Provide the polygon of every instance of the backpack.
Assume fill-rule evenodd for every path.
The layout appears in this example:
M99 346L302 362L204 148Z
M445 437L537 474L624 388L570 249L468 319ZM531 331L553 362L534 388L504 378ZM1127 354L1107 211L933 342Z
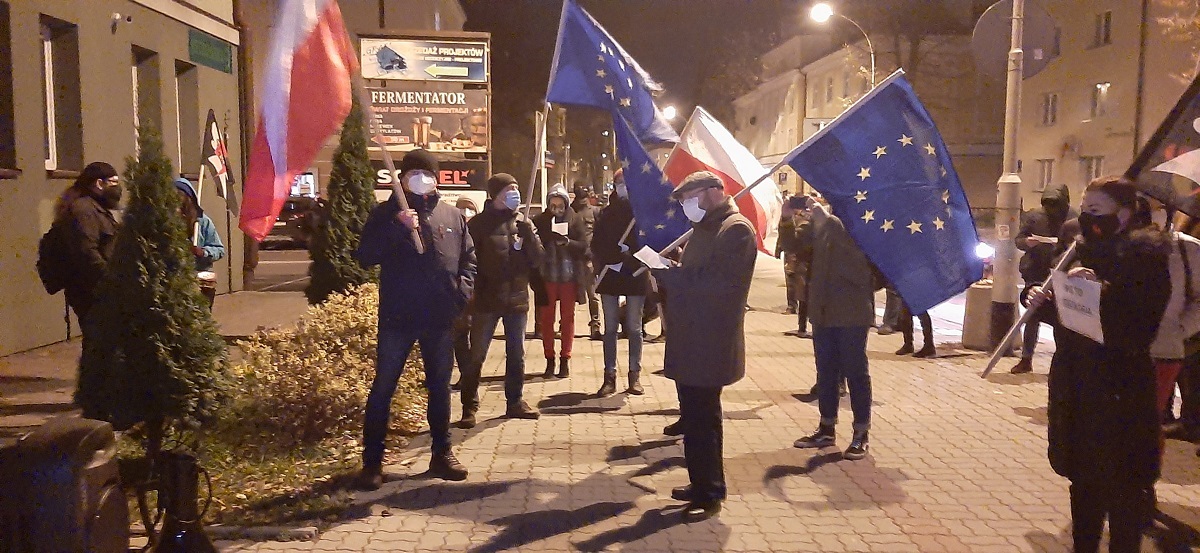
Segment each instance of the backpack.
M54 222L48 231L44 233L38 244L38 258L36 264L37 272L47 293L53 295L64 289L68 283L70 271L69 262L69 248L65 226L70 223L65 219Z

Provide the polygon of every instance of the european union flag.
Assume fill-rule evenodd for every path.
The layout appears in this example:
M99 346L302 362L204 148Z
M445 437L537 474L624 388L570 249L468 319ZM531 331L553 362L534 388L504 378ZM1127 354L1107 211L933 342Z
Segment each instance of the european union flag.
M671 197L674 186L654 162L644 147L638 140L630 126L622 117L614 117L615 137L623 175L635 219L635 230L640 244L649 246L659 252L691 228L690 224L683 212L680 204Z
M660 87L620 46L592 17L572 0L565 0L563 7L553 63L546 98L546 102L602 108L627 119L641 141L647 143L677 142L679 137L653 102L653 92L662 91Z
M890 281L914 313L922 313L961 292L982 278L983 264L974 253L978 237L967 200L945 145L928 113L899 70L787 156L789 166L824 196L862 250Z

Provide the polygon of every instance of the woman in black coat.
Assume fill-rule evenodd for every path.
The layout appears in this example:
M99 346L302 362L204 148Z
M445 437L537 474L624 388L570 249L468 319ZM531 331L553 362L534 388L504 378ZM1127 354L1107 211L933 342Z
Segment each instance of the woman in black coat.
M1055 325L1056 350L1050 367L1048 415L1049 460L1055 472L1069 479L1075 552L1094 552L1098 550L1106 515L1110 526L1110 552L1139 552L1142 531L1150 524L1154 508L1153 486L1160 472L1159 418L1156 407L1155 369L1149 351L1170 294L1168 263L1170 241L1155 228L1132 229L1137 197L1136 187L1124 178L1106 177L1092 182L1085 191L1079 221L1083 240L1076 248L1077 256L1068 276L1101 282L1100 314L1104 345L1059 325L1051 293L1039 288L1032 290L1031 307L1043 309L1044 320Z

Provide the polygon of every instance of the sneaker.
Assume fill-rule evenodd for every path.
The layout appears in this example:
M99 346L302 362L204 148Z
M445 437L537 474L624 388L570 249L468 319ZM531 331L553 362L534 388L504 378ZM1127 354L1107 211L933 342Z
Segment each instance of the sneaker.
M856 432L848 448L843 453L843 458L849 460L859 460L864 458L867 454L869 448L868 441L868 431Z
M705 501L693 501L688 504L682 512L682 518L687 523L703 521L719 514L723 503L719 500L707 500Z
M1010 374L1023 374L1032 372L1032 360L1029 358L1022 358L1018 363L1011 368Z
M432 477L453 481L461 481L466 479L468 474L466 467L459 462L451 451L439 453L435 453L431 460L428 474Z
M812 448L821 448L835 445L836 440L834 426L819 425L818 429L810 435L800 438L793 443L794 447L803 449Z
M355 481L355 487L360 490L369 491L374 491L379 489L382 485L384 481L381 465L373 465L371 466L364 466Z
M601 387L596 394L599 397L605 397L613 395L616 391L615 385L616 375L606 373Z
M812 335L809 331L805 330L799 330L795 336L799 338L806 339L812 339Z
M476 412L473 410L464 409L463 414L460 420L457 424L458 427L464 429L469 429L475 427L477 423L476 420Z
M644 343L652 344L656 344L665 342L665 336L662 334L660 334L652 337L648 337L644 339Z
M504 416L507 418L514 419L538 419L540 415L539 411L531 407L528 403L522 400L514 404L509 405Z
M878 327L877 331L877 335L889 335L893 334L897 331L889 325L884 324Z
M640 375L635 373L628 376L628 387L626 392L631 395L644 395L645 391L640 382Z
M895 355L906 355L914 353L914 348L912 344L904 344L900 349L895 352Z
M933 358L937 356L936 351L934 346L926 344L921 350L919 350L912 355L916 358Z
M678 419L677 421L666 426L663 430L663 434L667 436L679 436L683 435L682 421Z

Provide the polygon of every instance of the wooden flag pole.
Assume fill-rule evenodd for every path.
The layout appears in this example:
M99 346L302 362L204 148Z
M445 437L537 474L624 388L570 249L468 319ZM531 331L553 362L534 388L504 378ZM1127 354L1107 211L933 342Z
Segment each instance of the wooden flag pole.
M618 248L625 242L635 225L636 219L634 218L629 223L618 243ZM609 270L609 266L605 265L596 279L595 284L598 286Z
M981 375L981 378L987 378L1003 356L1004 352L1009 348L1017 333L1023 324L1027 324L1037 310L1033 309L1027 309L1017 321L1013 324L992 354L987 366ZM1053 270L1051 275L1059 271L1063 271L1069 263L1074 259L1076 244L1072 243ZM1047 291L1052 290L1052 280L1047 280L1043 287Z
M376 123L374 107L367 89L366 84L360 73L354 72L354 88L355 88L364 111L366 131L381 150L386 168L394 179L392 184L396 200L402 212L410 210L403 187L396 172L395 164L390 152L387 148L380 127ZM413 228L411 232L414 245L418 254L422 254L426 251L418 228Z
M200 170L198 183L196 193L196 201L198 207L202 197L205 171L202 163ZM199 213L197 219L194 223L192 231L192 242L193 246L200 246L199 227L200 229Z
M531 175L526 188L524 214L528 219L533 200L533 191L540 172L545 163L544 157L545 153L545 149L544 144L548 117L550 110L550 102L545 102L543 109L540 113L535 112L535 118L541 118L535 121L535 153L533 166L531 170Z

